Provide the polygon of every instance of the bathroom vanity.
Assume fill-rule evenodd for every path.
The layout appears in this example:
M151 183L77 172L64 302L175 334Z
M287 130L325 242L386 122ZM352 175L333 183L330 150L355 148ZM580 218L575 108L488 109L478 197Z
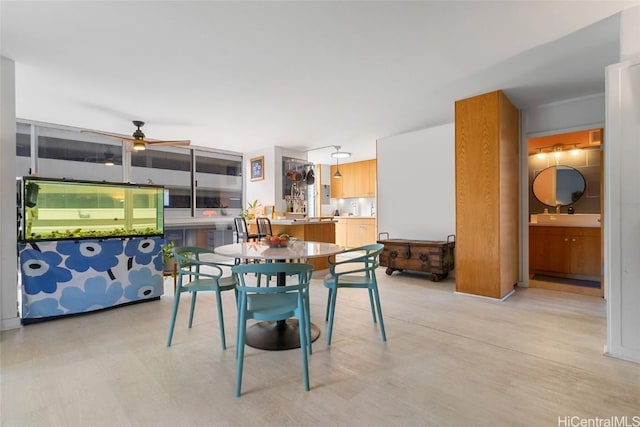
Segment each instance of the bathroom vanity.
M572 218L562 218L565 216L551 215L537 215L536 222L531 222L529 228L529 268L530 274L541 274L559 277L599 281L601 274L601 230L599 222L571 215ZM541 217L546 217L541 221Z

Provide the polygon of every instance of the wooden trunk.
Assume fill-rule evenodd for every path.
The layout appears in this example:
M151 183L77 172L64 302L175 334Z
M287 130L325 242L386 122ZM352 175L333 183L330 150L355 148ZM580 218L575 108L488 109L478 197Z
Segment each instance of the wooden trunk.
M436 282L448 276L449 271L454 268L454 251L455 245L454 236L452 235L445 241L409 240L405 239L393 239L379 240L377 241L385 246L380 256L380 262L381 266L387 267L386 274L390 275L396 270L400 271L407 270L426 272L431 274L431 280Z

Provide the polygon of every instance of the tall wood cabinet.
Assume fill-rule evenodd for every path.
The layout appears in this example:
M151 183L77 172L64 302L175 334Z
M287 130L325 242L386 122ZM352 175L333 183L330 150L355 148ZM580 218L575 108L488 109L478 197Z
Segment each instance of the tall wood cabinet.
M519 112L501 91L496 91L455 102L456 212L456 291L495 298L503 298L511 292L518 279L519 265L518 223L519 165Z

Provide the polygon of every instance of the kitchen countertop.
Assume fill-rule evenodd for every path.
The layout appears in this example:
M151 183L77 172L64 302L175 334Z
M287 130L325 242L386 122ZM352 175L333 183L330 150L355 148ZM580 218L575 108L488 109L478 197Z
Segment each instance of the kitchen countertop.
M307 224L317 224L330 223L337 222L334 220L323 220L321 221L317 219L286 219L270 219L271 224L276 225L284 225ZM255 224L255 220L249 221L247 222L250 223Z
M335 216L334 218L335 220L340 219L374 219L377 217L373 216L357 216L349 215L346 215L342 216Z
M233 217L229 216L227 217L217 216L214 218L165 218L165 227L171 228L173 227L188 226L195 227L205 225L218 225L218 229L221 226L229 225L233 228ZM333 217L333 220L303 219L295 219L277 218L271 219L271 223L283 225L324 223L335 222L340 219L346 219L350 220L361 219L370 219L375 220L376 216L362 216L345 215ZM249 223L255 224L255 220L247 221Z

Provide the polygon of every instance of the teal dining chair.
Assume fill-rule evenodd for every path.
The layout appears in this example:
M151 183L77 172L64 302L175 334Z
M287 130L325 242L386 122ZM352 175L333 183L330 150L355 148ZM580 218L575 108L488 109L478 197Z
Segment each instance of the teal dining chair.
M275 262L259 264L244 264L235 266L231 269L237 277L238 303L237 348L236 357L237 363L235 395L239 397L241 393L247 320L252 319L271 322L296 317L299 322L300 345L304 386L305 390L309 392L308 356L311 352L311 333L309 309L308 288L313 268L312 264ZM264 287L252 286L246 282L247 277L254 277L255 274L274 275L278 273L297 278L297 283L283 286Z
M188 324L191 329L198 292L211 291L215 292L219 327L221 339L222 349L226 349L226 343L224 327L224 319L221 298L221 292L233 290L235 294L237 303L236 277L232 274L225 276L222 267L232 267L236 264L217 263L202 258L207 258L214 254L212 250L196 247L185 246L173 248L173 254L176 260L178 277L167 341L167 347L171 346L180 299L182 294L187 292L191 292L191 301Z
M381 244L371 244L350 249L340 254L350 257L342 261L329 261L329 272L324 279L324 286L328 288L328 295L325 319L328 323L327 332L327 346L331 343L337 294L338 288L362 288L368 290L370 305L374 324L379 322L382 341L386 343L386 336L375 271L379 266L379 256L385 246ZM350 256L357 253L355 257Z

